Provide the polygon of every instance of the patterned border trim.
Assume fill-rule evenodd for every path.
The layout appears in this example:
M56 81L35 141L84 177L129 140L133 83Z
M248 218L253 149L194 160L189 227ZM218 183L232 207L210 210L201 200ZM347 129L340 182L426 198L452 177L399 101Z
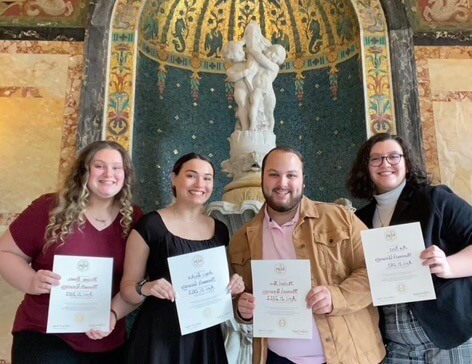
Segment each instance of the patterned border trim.
M392 89L391 68L388 39L388 32L386 20L379 0L352 0L353 5L359 18L362 43L362 60L365 103L365 113L368 118L366 121L366 134L369 136L382 132L396 133L394 113L394 102Z
M455 46L468 46L472 45L472 32L462 32L436 31L438 32L422 33L415 33L414 37L414 41L415 45L431 45L436 46L440 45Z
M9 27L0 27L0 39L5 40L11 39L20 40L36 40L59 41L66 41L71 42L78 41L83 42L85 35L85 29L81 28L43 28L35 27L37 28Z
M225 74L226 70L224 62L217 59L213 60L207 59L200 59L196 57L190 57L183 55L169 55L167 58L159 53L154 46L148 44L143 40L139 47L139 50L163 66L171 66L177 68L190 70L197 73L202 72L206 73ZM328 60L329 56L325 54L317 58L301 60L303 66L300 70L299 59L287 61L281 68L280 73L287 73L302 72L336 66L336 64L346 61L358 55L358 50L355 45L351 45L342 48L332 57L337 60L334 64Z
M134 117L133 111L134 109L135 87L136 72L138 51L137 50L137 21L145 3L145 0L118 0L115 5L112 15L112 31L109 33L111 38L109 44L107 76L105 95L104 124L103 137L108 140L116 141L125 147L128 151L132 151L132 137Z

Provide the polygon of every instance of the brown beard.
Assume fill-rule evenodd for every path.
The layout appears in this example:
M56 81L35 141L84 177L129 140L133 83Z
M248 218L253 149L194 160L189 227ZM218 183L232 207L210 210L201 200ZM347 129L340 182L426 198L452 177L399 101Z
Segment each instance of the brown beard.
M268 207L277 212L286 212L291 210L297 207L299 204L303 196L303 188L301 192L301 193L290 200L288 204L281 205L274 203L269 195L263 190L263 194Z

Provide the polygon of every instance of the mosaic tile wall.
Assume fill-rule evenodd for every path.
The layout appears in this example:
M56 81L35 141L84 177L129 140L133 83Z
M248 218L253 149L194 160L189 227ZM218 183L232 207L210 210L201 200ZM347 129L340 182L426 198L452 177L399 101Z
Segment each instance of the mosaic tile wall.
M210 157L218 169L222 161L229 158L229 137L234 129L234 102L230 102L224 97L225 75L206 75L201 79L199 100L196 104L189 90L190 72L169 67L166 82L166 92L163 96L158 93L157 63L141 55L139 62L133 148L133 160L136 166L139 183L138 190L138 202L147 210L163 207L171 201L169 177L173 163L182 155L193 150ZM342 196L348 197L345 181L354 156L359 146L365 139L364 103L357 59L352 59L339 65L338 94L333 100L327 71L307 72L305 80L305 93L303 102L298 102L292 75L280 74L273 84L277 99L275 114L276 124L274 129L278 145L288 145L299 149L306 158L306 194L313 199L332 201ZM216 186L212 200L221 200L223 188L231 180L220 172L216 178Z

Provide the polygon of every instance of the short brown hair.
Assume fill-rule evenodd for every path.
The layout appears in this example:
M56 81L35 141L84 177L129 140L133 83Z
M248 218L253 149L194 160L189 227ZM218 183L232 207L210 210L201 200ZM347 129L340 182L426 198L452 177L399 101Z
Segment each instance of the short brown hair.
M297 150L293 148L286 146L279 146L272 149L264 156L261 167L261 174L263 175L267 159L271 153L278 151L295 154L300 160L302 164L302 171L304 175L304 166L305 160L301 153Z

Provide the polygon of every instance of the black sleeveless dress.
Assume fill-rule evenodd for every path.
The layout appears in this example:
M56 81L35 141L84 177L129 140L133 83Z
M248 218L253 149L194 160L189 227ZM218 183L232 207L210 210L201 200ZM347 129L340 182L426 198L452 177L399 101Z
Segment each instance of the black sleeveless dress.
M217 325L191 334L181 335L176 307L175 303L153 297L147 297L142 305L134 323L128 342L126 363L161 364L226 364L227 360L221 328ZM146 271L151 281L161 278L171 281L167 258L183 254L216 247L223 245L227 247L229 240L228 230L222 222L215 220L215 234L210 240L194 241L181 238L168 231L159 213L154 211L145 215L138 223L135 229L149 246L150 250Z

